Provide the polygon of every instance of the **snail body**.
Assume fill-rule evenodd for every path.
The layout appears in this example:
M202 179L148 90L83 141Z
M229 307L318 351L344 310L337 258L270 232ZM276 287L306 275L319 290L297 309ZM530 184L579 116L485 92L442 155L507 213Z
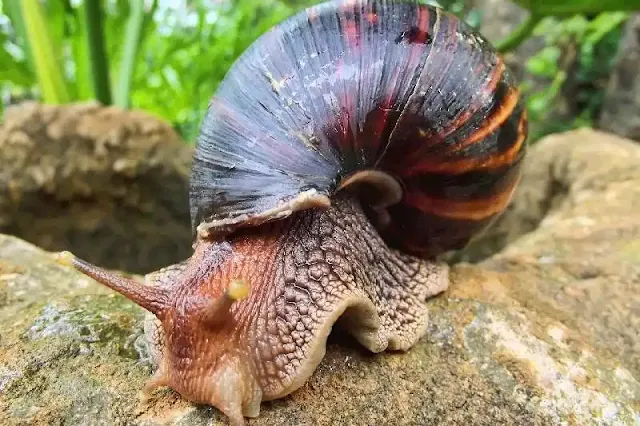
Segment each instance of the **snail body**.
M425 301L448 288L448 266L435 259L444 252L461 248L505 209L517 184L526 148L527 120L516 83L498 54L484 38L454 16L432 7L409 1L373 0L346 0L323 3L300 12L261 36L234 64L212 100L202 124L194 158L190 189L195 254L185 261L148 275L146 284L123 278L69 255L65 259L87 275L130 298L151 313L145 327L158 369L145 388L147 393L159 386L169 386L191 401L216 406L236 424L259 414L261 401L283 397L303 385L324 356L326 340L334 323L342 326L370 351L408 350L426 333L428 315Z

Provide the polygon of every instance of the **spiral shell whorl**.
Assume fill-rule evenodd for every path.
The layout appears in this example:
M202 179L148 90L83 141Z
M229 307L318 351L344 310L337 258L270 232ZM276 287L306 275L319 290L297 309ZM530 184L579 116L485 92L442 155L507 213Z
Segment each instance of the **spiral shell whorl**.
M204 222L213 229L226 230L284 216L294 210L320 204L334 193L342 181L358 171L376 169L396 178L403 189L402 201L388 208L390 223L379 231L389 244L415 254L430 256L461 247L503 211L519 179L521 162L526 148L527 121L515 81L489 43L461 21L439 9L407 1L349 0L319 4L293 17L267 32L238 59L217 91L204 120L194 160L191 191L193 228Z

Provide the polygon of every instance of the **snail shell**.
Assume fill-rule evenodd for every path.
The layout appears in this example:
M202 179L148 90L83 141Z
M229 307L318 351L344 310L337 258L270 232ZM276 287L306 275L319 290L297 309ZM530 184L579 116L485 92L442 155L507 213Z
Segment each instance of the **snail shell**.
M329 205L332 196L342 189L357 186L370 208L369 215L388 245L412 254L429 257L464 246L472 236L484 229L504 210L516 186L526 146L527 120L516 82L492 46L464 22L438 9L412 2L378 1L326 2L298 14L267 32L238 59L220 86L206 113L197 143L190 188L192 223L201 236L224 234L236 229L282 218L305 208Z

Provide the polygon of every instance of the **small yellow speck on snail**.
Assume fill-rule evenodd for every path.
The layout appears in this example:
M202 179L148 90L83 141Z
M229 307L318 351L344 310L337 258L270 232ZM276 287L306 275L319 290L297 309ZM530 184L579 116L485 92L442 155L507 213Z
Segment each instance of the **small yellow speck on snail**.
M245 280L239 279L235 279L230 281L227 293L229 298L236 300L240 300L244 298L248 295L249 291L249 284Z
M71 252L67 251L63 251L59 253L58 254L56 258L56 259L59 264L66 266L73 266L73 263L75 259L75 257Z

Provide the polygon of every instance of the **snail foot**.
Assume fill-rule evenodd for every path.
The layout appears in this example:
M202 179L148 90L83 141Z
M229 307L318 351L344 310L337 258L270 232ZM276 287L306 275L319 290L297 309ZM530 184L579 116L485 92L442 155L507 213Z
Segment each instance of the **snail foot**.
M215 407L228 417L232 426L240 426L245 424L244 417L253 418L259 416L262 397L262 391L255 378L249 371L244 364L242 355L226 356L218 362L215 369L206 381L202 383L201 378L194 378L204 386L200 400L204 403Z
M160 369L158 369L151 378L146 381L144 386L140 393L141 402L145 403L149 401L151 397L155 390L161 387L169 386L169 382L167 377L165 373Z

